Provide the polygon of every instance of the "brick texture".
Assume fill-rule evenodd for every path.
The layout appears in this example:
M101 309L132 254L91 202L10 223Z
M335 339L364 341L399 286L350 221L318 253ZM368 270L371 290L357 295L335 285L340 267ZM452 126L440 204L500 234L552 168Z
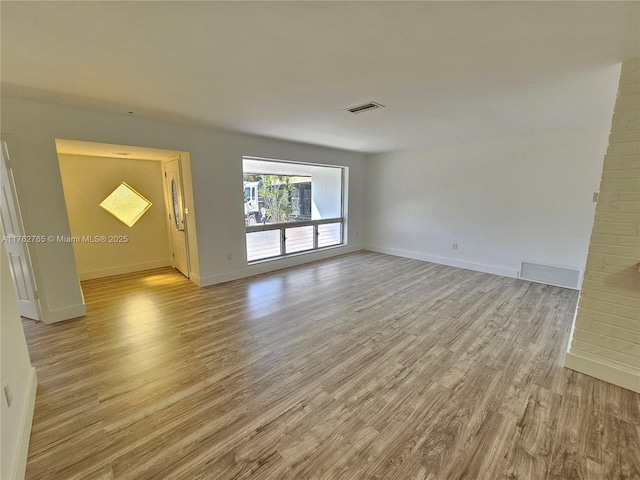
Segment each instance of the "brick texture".
M640 273L637 266L640 261L640 92L640 59L633 59L623 64L607 153L605 157L599 199L597 204L589 251L570 350L571 354L638 376L640 385Z

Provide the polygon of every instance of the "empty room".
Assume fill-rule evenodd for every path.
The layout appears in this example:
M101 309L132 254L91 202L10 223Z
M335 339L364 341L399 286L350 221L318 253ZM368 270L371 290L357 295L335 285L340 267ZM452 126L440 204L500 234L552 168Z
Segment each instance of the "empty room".
M640 2L218 1L43 2L5 1L0 3L1 77L0 129L2 198L0 479L39 479L328 479L468 480L640 479Z

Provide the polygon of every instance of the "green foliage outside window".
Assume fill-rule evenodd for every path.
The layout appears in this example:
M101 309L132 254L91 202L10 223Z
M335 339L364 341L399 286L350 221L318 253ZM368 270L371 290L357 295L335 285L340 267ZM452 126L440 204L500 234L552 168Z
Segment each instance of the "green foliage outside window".
M270 218L270 223L284 223L288 221L292 213L291 193L293 187L288 176L280 175L262 175L263 183L259 190L259 194L263 199L267 217Z

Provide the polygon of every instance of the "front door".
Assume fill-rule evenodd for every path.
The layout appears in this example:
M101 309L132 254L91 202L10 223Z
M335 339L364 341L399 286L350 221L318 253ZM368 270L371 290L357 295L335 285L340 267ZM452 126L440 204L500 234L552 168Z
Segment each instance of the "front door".
M179 157L164 163L165 189L168 201L168 215L170 226L173 260L175 267L189 279L189 271L186 234L186 224L183 191Z
M19 311L21 316L36 320L40 320L39 306L35 286L33 271L27 245L27 241L45 241L39 237L26 237L24 230L12 173L9 167L9 158L6 143L2 140L0 147L0 212L3 241L7 250L10 272L12 276L17 295Z

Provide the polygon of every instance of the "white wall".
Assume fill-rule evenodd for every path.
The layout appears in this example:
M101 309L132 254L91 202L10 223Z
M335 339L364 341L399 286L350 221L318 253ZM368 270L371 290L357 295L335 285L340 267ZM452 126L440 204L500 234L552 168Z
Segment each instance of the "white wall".
M583 284L570 348L565 366L635 391L640 393L640 273L638 269L640 258L640 59L633 59L623 64L607 153L605 157L598 200Z
M13 401L10 408L7 403L4 392L0 389L0 422L1 426L0 463L0 478L13 480L24 477L37 383L34 370L31 365L18 308L16 296L9 268L6 249L1 243L0 252L0 294L0 339L1 349L0 384L3 389L8 383L13 394Z
M607 128L599 128L506 138L436 149L416 150L367 156L365 243L369 249L509 276L517 276L522 261L565 266L581 270L584 266L595 205L591 197L598 188L602 159L607 143ZM452 243L458 243L459 250L452 250Z
M55 145L55 138L159 148L190 152L194 192L194 209L196 220L198 263L192 266L192 275L195 281L207 285L359 249L359 235L363 227L364 158L361 154L240 134L150 120L123 114L99 112L21 99L3 97L1 107L1 132L6 140L13 162L18 193L25 218L25 228L28 234L70 235ZM349 232L353 232L346 247L249 267L246 263L245 228L243 217L242 156L251 156L346 166L350 168L349 199L346 214ZM64 312L73 312L83 302L71 245L47 243L33 247L34 263L39 288L45 291L42 310L58 310L54 320L64 318ZM229 252L232 259L226 260Z
M75 237L104 235L108 238L112 236L129 238L127 242L102 244L81 242L72 244L80 279L96 278L170 265L170 250L167 231L163 186L162 166L160 161L140 160L73 155L59 155L60 168L71 233ZM98 205L124 180L153 204L133 227L128 227Z

